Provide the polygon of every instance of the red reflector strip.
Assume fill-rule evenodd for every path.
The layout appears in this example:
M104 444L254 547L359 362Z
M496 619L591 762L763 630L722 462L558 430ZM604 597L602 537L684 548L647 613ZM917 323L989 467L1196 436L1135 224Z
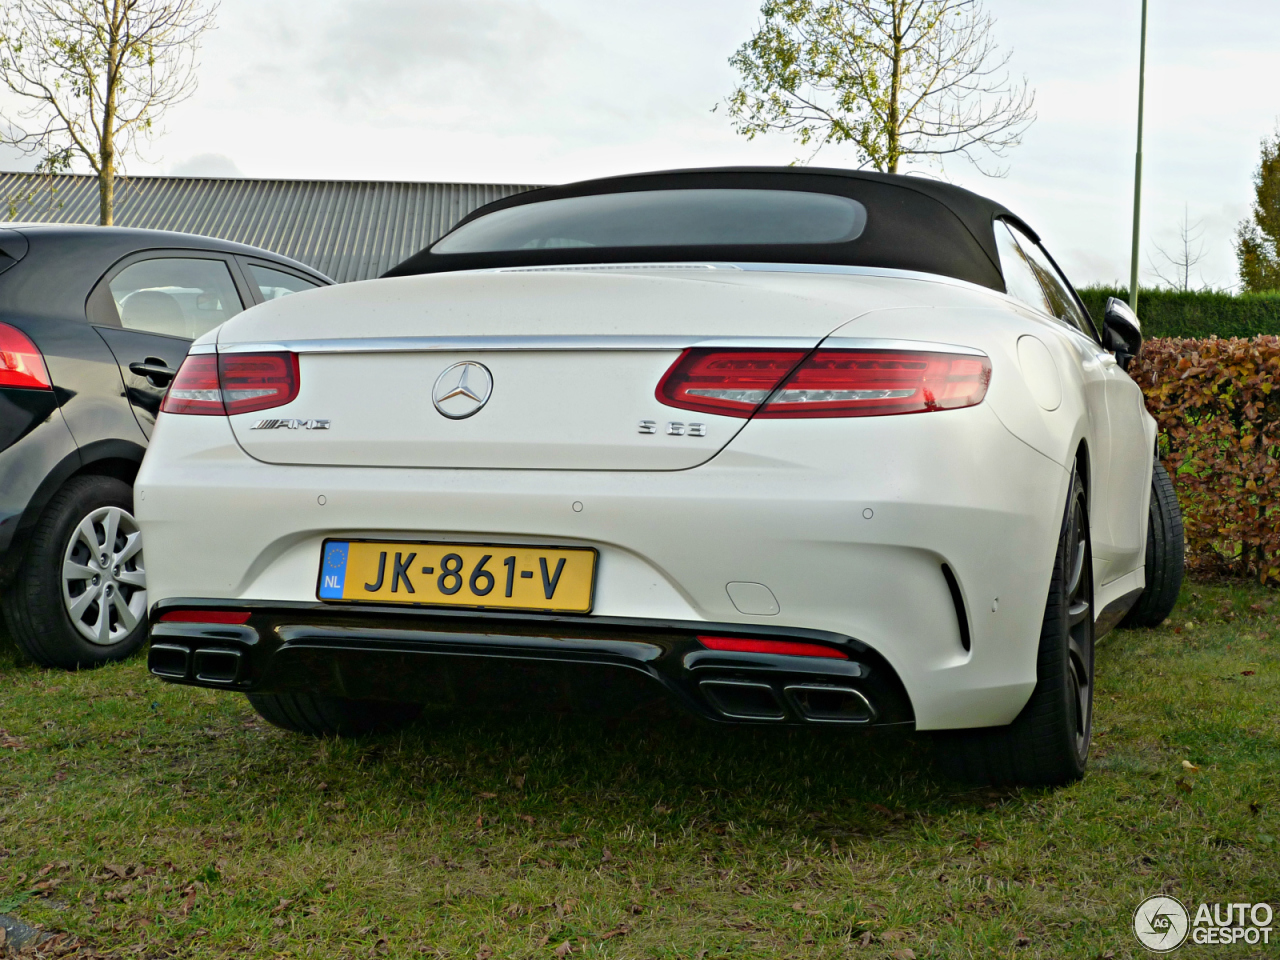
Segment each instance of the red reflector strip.
M658 386L656 396L660 403L679 408L740 418L749 418L806 355L802 349L784 351L691 349L685 351L664 376Z
M708 649L727 651L774 654L847 660L849 655L836 649L816 644L798 642L707 636L699 636L698 640Z
M241 625L246 623L252 615L246 611L214 610L172 610L161 614L160 622L173 622L227 624Z
M33 343L23 332L8 324L0 323L0 387L49 390L52 384L42 356Z
M757 416L770 419L791 418L854 417L920 413L965 408L982 402L991 379L991 362L984 356L930 352L867 350L820 350L803 363Z

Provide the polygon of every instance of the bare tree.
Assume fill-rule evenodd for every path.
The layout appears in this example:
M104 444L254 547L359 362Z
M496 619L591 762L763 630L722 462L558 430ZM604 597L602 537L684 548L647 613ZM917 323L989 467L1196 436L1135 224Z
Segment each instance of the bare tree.
M814 155L827 144L853 143L865 164L883 172L897 173L902 158L927 158L937 163L952 155L963 156L988 175L1004 175L1001 170L983 170L979 156L1004 157L1034 119L1034 96L1024 81L1012 82L1006 70L1011 54L1001 54L992 37L994 22L977 0L765 0L758 32L729 59L742 81L726 102L737 131L750 138L771 131L790 132L801 145L812 146Z
M100 224L113 223L115 178L126 156L138 154L139 138L153 138L163 111L194 93L196 54L202 33L213 25L217 3L204 0L5 0L0 17L0 80L25 103L11 117L0 113L0 120L16 131L8 140L29 154L41 157L37 169L48 174L67 171L78 160L86 161L99 180Z
M1152 270L1162 282L1175 289L1185 293L1190 290L1190 274L1206 255L1205 246L1200 242L1203 236L1202 221L1190 223L1188 207L1184 204L1184 218L1179 226L1178 243L1171 253L1161 246L1156 244L1156 249L1164 262L1163 266L1157 265L1154 259L1149 258Z

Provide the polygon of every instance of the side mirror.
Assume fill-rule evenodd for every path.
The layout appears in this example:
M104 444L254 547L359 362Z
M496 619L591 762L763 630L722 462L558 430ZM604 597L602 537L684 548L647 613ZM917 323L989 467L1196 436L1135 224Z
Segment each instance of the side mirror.
M1105 313L1103 338L1105 347L1115 352L1117 359L1126 370L1129 363L1140 351L1143 341L1139 319L1129 305L1120 299L1112 297L1107 302Z

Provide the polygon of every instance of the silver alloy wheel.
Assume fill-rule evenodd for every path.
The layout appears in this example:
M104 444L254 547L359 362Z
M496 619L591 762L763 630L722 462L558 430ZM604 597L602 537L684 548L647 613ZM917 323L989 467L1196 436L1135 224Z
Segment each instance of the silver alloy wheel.
M140 531L136 519L127 511L115 505L95 509L79 522L65 551L61 579L63 600L72 623L81 635L94 644L108 646L125 640L146 614L147 604L146 580Z

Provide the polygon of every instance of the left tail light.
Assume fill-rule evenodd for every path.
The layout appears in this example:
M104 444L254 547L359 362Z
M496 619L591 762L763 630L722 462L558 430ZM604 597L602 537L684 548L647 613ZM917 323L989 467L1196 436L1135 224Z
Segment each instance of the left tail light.
M257 411L287 404L297 398L300 381L297 355L292 353L246 353L242 354L210 354L190 355L184 360L162 403L161 411L167 413L226 416Z
M52 384L42 355L32 341L21 331L11 325L0 323L0 387L51 390Z
M991 364L986 356L954 353L893 350L819 350L809 355L795 351L737 351L694 349L686 351L667 372L658 387L657 398L668 406L743 418L785 419L878 416L951 410L975 405L983 401L991 378Z

